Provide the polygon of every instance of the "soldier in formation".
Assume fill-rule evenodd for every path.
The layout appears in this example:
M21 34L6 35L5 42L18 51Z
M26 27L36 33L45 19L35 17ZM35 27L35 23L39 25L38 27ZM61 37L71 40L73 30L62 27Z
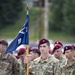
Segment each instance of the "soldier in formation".
M32 75L61 75L60 70L59 64L59 60L54 57L53 56L49 54L50 46L50 44L48 40L46 39L41 39L39 42L38 47L40 51L41 54L40 57L39 57L32 61L29 67L29 70ZM24 63L27 63L27 60L29 63L28 59L25 59Z
M64 66L61 71L62 71L62 74L60 75L75 75L75 59L73 55L74 54L73 51L74 53L73 49L74 51L73 47L68 45L69 46L65 46L64 49L64 53L67 58L66 65L64 65Z
M20 67L18 62L15 56L14 57L11 53L5 54L4 53L4 52L6 49L8 45L8 42L6 40L2 39L1 41L0 39L0 75L20 75Z
M53 56L59 60L60 66L61 67L63 67L64 66L66 61L67 61L67 59L63 53L62 52L62 46L60 44L56 44L53 49Z
M33 47L29 49L29 55L31 55L31 61L32 61L40 56L41 53L40 52L38 48L34 47Z
M26 49L24 48L20 48L18 51L17 55L19 64L20 64L20 75L26 75L26 64L24 64L24 58L26 55Z

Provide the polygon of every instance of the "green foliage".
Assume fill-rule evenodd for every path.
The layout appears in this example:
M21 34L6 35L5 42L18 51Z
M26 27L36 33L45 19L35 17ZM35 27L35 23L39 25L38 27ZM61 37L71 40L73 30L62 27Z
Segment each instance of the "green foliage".
M24 23L24 21L26 16L26 10L25 10L26 6L24 6L23 10L20 15L19 15L20 17L15 23L7 27L0 29L0 39L3 39L4 38L4 39L12 38L13 39L17 34L22 27ZM29 31L31 32L29 33L29 41L34 41L35 42L38 39L38 31L39 31L39 28L38 27L39 8L30 8L29 13L30 15L29 16L30 16L30 22L29 22ZM70 36L69 34L63 32L60 32L58 33L58 32L53 32L53 31L51 31L49 32L49 39L52 39L53 41L60 40L65 42L66 41L67 42L68 41L68 42L72 42L73 41L74 42L75 41L75 36ZM42 29L42 34L44 34L44 30ZM42 28L44 28L44 25L42 25ZM43 17L42 17L42 20L43 20ZM52 13L50 13L52 15ZM43 11L42 11L43 12ZM43 14L43 13L42 13ZM43 15L42 15L43 16ZM66 37L65 36L66 36Z
M26 5L24 5L23 10L19 16L21 17L17 20L16 21L15 23L11 25L4 28L4 26L0 31L0 38L14 38L17 34L19 31L23 26L26 16L26 9L25 11ZM29 36L32 40L34 38L35 40L37 36L38 39L38 27L37 29L38 25L38 21L39 13L39 9L37 8L30 8L29 12L29 16L30 20L29 21L29 32L30 30ZM36 32L37 33L35 33L35 32ZM36 37L35 35L36 34Z
M22 7L22 0L0 0L0 28L4 27L8 25L12 25L16 20L19 16L20 11L21 13Z
M74 35L75 33L75 0L65 0L64 7L63 8L64 20L64 25L65 23L64 30L66 32ZM66 28L67 28L67 29L66 30Z
M57 30L57 32L62 31L71 35L71 34L75 35L74 32L75 34L75 0L53 0L51 1L52 3L50 10L51 13L48 15L50 15L49 22L49 26L50 30L55 31L56 32Z
M50 8L50 13L51 11L50 15L50 19L49 21L50 27L50 29L54 31L62 31L63 21L63 15L62 10L64 2L64 0L52 0L52 2L51 0L52 4Z

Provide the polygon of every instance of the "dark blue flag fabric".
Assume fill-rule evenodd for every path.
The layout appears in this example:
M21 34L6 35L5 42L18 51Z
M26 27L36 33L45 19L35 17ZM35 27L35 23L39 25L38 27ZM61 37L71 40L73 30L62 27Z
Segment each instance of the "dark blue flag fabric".
M14 39L10 44L5 52L5 53L9 53L16 50L16 48L23 44L28 45L29 43L29 15L27 14L25 22L23 28L19 31L17 35Z

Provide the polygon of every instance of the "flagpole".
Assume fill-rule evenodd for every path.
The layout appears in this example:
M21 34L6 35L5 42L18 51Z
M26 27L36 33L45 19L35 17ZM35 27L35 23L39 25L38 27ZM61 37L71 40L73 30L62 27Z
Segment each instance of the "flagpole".
M29 75L29 63L27 63L26 66L26 75ZM26 47L27 51L26 49L26 55L28 55L29 47L27 44Z
M29 75L29 63L27 63L26 66L26 75ZM29 53L29 45L26 45L26 55L30 54ZM26 10L27 16L29 13L29 9L27 4ZM29 37L28 36L28 38L29 38Z

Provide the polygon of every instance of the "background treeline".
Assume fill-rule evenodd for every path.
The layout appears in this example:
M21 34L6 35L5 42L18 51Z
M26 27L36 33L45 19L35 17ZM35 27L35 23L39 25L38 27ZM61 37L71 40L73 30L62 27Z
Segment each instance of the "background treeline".
M50 30L54 31L57 32L55 31L60 32L58 31L62 32L62 31L69 34L75 35L75 0L51 0L51 4L52 3L50 8L50 12L49 23Z
M0 0L0 29L6 27L6 26L14 24L18 18L20 13L21 12L23 7L22 2L22 0Z
M51 5L49 9L50 9L49 12L49 32L53 31L54 32L64 32L70 34L75 35L75 0L49 0L49 4L51 1ZM19 13L23 11L21 10L25 10L25 7L22 1L23 0L0 0L0 29L1 29L10 25L13 26L11 25L16 25L17 19L20 19L21 16L19 15L22 13ZM31 8L30 11L30 26L33 26L31 27L33 31L33 27L36 27L37 29L39 22L38 24L39 20L38 22L39 8L37 7L38 8L33 7L33 11ZM42 17L42 21L44 21L44 19L43 19L44 17ZM44 11L41 12L44 13ZM44 26L44 25L45 24L41 25ZM24 16L25 18L25 13ZM41 0L43 1L45 0ZM44 10L44 7L43 8Z

